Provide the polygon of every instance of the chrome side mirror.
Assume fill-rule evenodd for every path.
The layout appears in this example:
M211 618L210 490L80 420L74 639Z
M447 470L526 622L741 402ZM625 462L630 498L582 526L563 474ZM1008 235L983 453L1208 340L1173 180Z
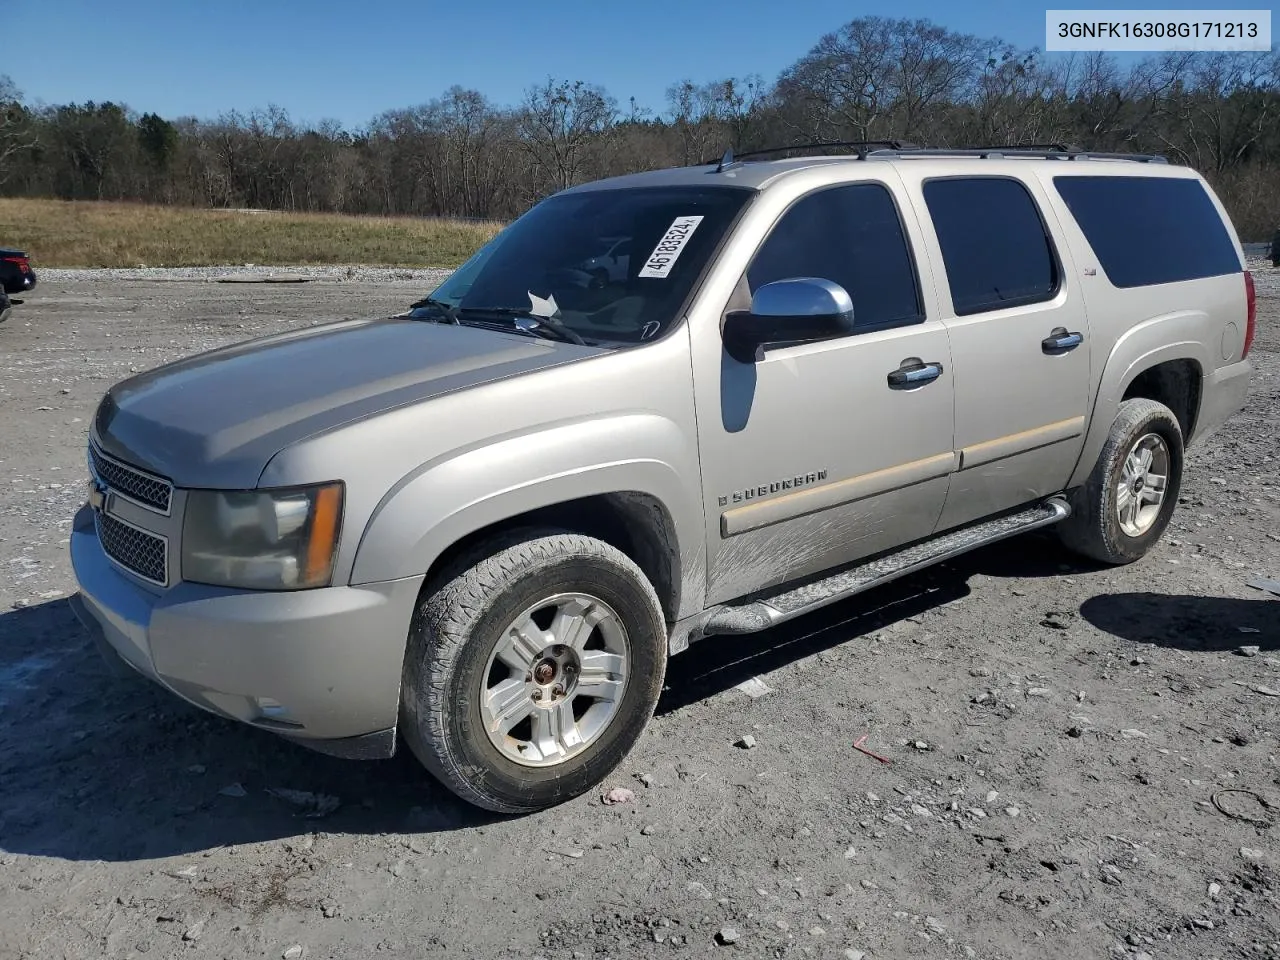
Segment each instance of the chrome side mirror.
M774 344L811 342L848 335L853 330L854 316L852 300L846 290L838 284L821 278L790 278L765 284L754 292L750 312L732 314L726 318L723 337L727 352L737 361L749 363L762 359L762 347Z

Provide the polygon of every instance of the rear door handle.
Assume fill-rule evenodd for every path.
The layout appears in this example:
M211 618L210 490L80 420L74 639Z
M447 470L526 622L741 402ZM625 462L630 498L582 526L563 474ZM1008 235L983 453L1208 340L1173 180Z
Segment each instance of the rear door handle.
M1042 341L1042 351L1047 354L1058 354L1067 352L1076 348L1082 343L1084 338L1080 332L1068 332L1065 327L1054 328L1049 336Z
M902 366L888 374L887 379L889 386L896 389L914 387L933 382L943 374L943 367L940 363L923 362L913 358L904 362Z

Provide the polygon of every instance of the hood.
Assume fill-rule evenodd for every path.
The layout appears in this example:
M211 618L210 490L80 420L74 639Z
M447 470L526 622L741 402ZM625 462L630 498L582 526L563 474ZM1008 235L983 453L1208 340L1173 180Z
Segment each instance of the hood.
M92 433L105 452L165 476L179 487L252 488L271 457L289 444L373 414L493 380L522 374L607 351L483 329L394 318L382 320L343 322L252 340L174 362L125 380L108 390L95 416Z

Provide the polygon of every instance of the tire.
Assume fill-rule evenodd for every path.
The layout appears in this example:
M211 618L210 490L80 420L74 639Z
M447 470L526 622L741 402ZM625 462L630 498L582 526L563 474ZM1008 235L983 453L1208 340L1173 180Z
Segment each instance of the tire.
M7 296L2 292L0 292L0 323L3 323L9 319L12 310L11 306L11 302Z
M590 790L619 765L637 741L654 710L662 686L667 656L667 630L657 593L634 562L616 548L584 535L551 530L526 532L492 544L486 554L463 561L427 589L411 628L405 667L401 723L404 740L421 763L450 790L473 805L499 813L524 813L551 807ZM507 722L495 721L494 704L507 706ZM520 635L510 628L519 621L527 625ZM589 629L571 627L599 620Z
M1057 526L1060 539L1067 548L1088 558L1112 565L1128 564L1143 557L1164 533L1176 508L1183 474L1184 440L1178 420L1169 408L1153 400L1138 398L1122 402L1106 443L1085 485L1069 494L1073 515ZM1150 502L1153 492L1152 477L1165 477L1158 505ZM1151 453L1152 462L1144 471L1139 469L1144 458L1139 447ZM1121 479L1125 479L1128 493L1121 494ZM1131 453L1140 458L1137 463L1130 460Z

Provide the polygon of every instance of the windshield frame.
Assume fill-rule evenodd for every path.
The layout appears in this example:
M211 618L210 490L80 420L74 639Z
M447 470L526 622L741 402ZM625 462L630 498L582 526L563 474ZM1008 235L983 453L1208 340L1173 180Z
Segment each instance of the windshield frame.
M438 283L424 299L442 300L441 293L463 268L473 265L483 270L483 263L495 250L506 233L548 201L572 195L578 196L597 193L632 193L687 188L692 191L709 189L742 195L742 201L726 221L722 230L693 276L685 293L674 305L668 320L653 338L641 340L618 340L599 335L594 331L575 330L589 345L607 349L626 349L649 346L665 340L687 322L690 307L701 292L710 274L719 262L725 248L736 234L741 221L762 194L757 187L735 184L708 184L688 183L601 187L590 186L570 188L545 197L511 222ZM530 311L529 316L536 320L538 316ZM616 239L608 249L617 245Z

